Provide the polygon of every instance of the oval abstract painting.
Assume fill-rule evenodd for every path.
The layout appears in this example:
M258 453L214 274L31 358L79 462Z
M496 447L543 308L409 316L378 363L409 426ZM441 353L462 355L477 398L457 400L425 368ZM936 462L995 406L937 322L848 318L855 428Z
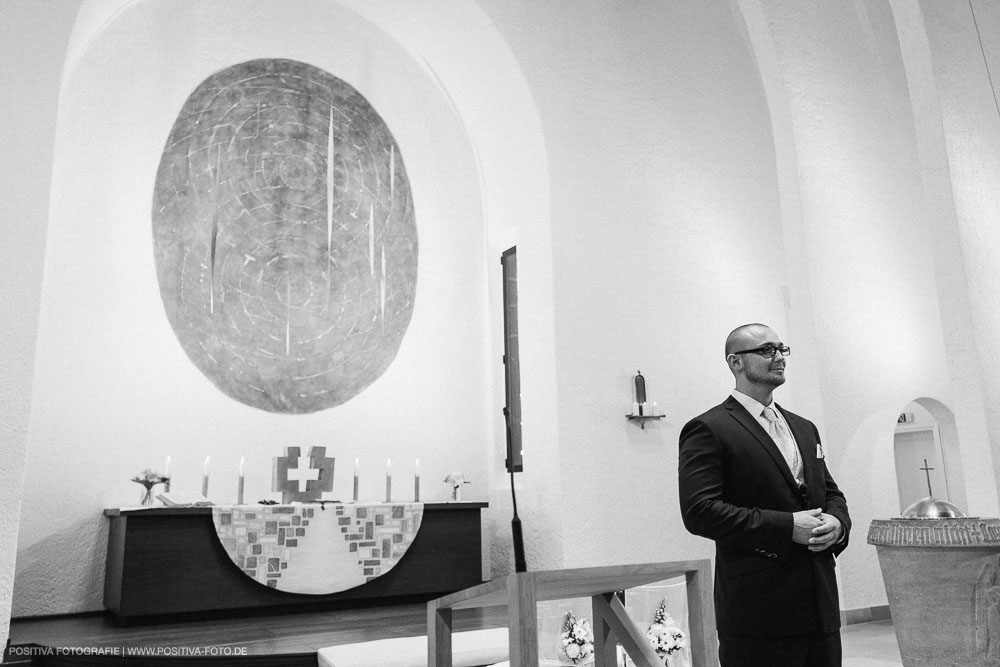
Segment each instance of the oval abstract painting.
M166 142L156 178L152 216L156 271L167 317L187 356L222 392L245 404L276 413L308 413L343 404L379 378L394 359L413 313L417 274L418 243L412 197L401 153L384 121L363 96L347 83L316 67L292 60L270 59L241 63L208 77L187 99Z

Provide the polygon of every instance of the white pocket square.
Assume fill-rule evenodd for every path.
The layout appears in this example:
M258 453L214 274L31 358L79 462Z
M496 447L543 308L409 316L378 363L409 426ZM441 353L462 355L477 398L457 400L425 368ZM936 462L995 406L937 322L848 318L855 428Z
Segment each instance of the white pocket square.
M825 453L823 447L821 443L817 443L816 448L816 459L825 459Z

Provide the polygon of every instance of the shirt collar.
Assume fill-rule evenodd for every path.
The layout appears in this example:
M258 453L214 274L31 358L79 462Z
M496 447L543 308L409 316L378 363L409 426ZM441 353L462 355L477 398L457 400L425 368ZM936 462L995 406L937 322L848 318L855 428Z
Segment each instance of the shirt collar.
M735 399L752 415L756 418L760 418L765 407L770 407L775 410L775 405L773 399L769 406L765 406L755 399L743 393L738 390L734 389L731 395Z

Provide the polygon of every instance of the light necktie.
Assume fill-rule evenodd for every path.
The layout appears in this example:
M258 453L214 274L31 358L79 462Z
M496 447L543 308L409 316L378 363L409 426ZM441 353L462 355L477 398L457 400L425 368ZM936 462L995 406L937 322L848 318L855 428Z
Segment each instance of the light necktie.
M774 409L770 407L765 407L762 412L762 416L767 420L769 425L768 432L771 437L783 455L794 477L799 483L803 482L801 467L801 462L795 441L784 422L778 416Z

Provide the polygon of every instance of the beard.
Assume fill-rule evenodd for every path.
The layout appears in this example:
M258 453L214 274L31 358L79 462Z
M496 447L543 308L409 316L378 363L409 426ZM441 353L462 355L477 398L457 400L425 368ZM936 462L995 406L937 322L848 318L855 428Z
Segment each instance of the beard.
M755 384L776 387L782 385L785 381L784 373L775 373L773 369L769 366L766 370L762 371L748 364L745 368L745 375L748 380ZM785 369L781 367L782 372Z

